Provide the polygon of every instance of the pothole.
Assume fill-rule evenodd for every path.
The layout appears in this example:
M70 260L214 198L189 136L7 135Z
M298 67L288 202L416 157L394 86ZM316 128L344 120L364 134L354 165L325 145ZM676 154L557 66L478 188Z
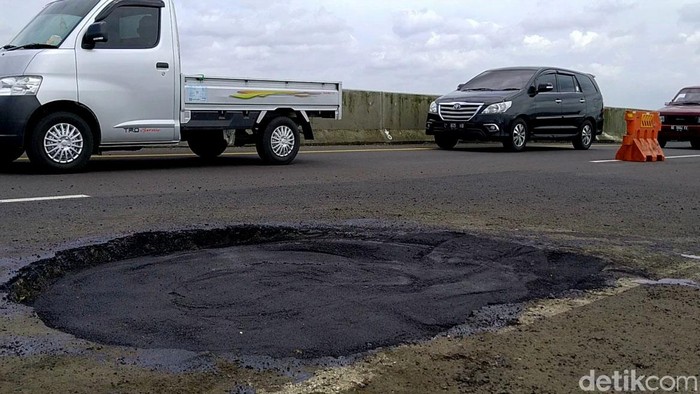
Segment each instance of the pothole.
M253 357L312 359L347 356L386 346L430 338L465 323L474 312L488 306L516 303L555 295L570 290L584 290L603 286L606 262L593 257L531 247L462 233L433 231L413 232L379 229L300 228L253 226L234 226L226 229L144 234L65 252L27 267L5 288L12 300L31 304L44 322L51 327L100 343L151 349L174 349L228 353Z

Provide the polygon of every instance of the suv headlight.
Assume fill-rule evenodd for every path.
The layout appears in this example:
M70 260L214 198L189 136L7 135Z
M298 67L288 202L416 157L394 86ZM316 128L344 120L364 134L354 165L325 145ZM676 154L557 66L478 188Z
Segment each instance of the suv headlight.
M42 77L34 76L19 76L17 77L6 77L0 79L0 96L13 96L36 95L42 83Z
M506 101L508 102L503 102L490 105L481 113L484 114L497 114L504 113L509 109L510 109L512 105L512 101Z
M437 114L438 112L438 104L435 102L433 102L430 104L429 113L433 114Z
M665 116L661 115L660 117L660 121L662 124L665 123Z

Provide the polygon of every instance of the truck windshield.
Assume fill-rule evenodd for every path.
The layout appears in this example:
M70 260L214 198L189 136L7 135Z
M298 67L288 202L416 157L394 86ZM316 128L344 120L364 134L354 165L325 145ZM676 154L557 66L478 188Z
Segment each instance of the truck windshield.
M83 18L95 7L99 0L59 0L49 4L15 37L10 44L2 48L8 50L27 48L31 49L38 48L57 47L61 45L66 38Z
M681 90L673 100L672 104L681 105L700 105L700 88L687 88Z
M527 84L533 76L535 72L534 70L492 70L482 73L465 84L461 86L460 91L494 91L521 90L525 88Z

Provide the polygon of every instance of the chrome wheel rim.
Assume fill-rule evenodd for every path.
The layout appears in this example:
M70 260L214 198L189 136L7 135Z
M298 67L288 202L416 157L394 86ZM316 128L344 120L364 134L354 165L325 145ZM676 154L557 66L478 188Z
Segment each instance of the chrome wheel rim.
M83 152L84 144L84 139L79 129L71 124L65 123L61 123L55 125L49 129L44 138L44 149L49 159L58 164L68 164L77 160Z
M526 126L521 123L517 124L516 124L513 130L513 142L515 146L519 148L520 147L524 146L526 139Z
M592 129L590 125L586 124L583 128L581 134L581 141L585 147L586 146L591 145L593 136L592 135Z
M271 147L276 156L282 157L286 157L290 155L293 151L295 145L296 139L294 135L293 131L290 127L286 126L279 126L272 132L271 141Z

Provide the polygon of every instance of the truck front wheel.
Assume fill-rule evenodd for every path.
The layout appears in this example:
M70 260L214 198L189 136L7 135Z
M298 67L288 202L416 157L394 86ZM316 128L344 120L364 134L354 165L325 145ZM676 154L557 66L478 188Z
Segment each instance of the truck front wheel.
M259 156L268 164L283 165L291 163L296 157L300 148L300 136L297 124L289 118L285 117L279 117L274 119L266 126L264 131L259 137L256 145Z
M78 115L68 112L58 112L47 115L39 121L32 131L27 146L27 155L32 163L44 170L54 172L69 172L81 170L88 162L93 152L93 137L89 125Z
M202 134L191 136L188 140L188 144L193 153L204 159L213 159L221 155L228 147L228 143L224 137L222 132L202 132Z

